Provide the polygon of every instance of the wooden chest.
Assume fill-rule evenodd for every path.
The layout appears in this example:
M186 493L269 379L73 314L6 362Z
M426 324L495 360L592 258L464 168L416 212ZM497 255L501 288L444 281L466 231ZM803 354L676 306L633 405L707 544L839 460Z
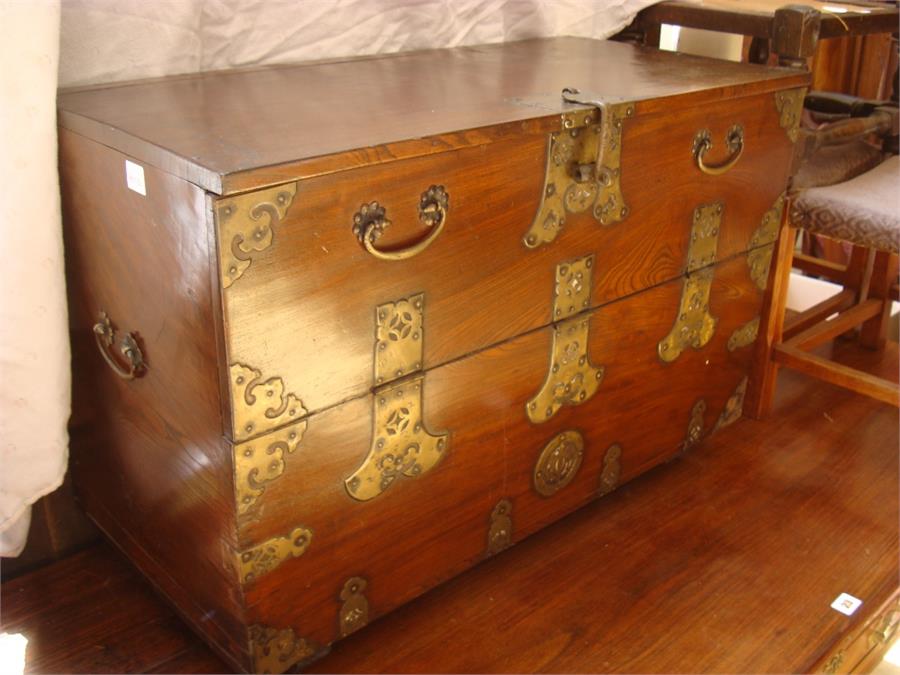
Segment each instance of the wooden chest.
M424 591L683 451L740 415L782 201L806 75L658 52L625 44L566 38L247 71L217 73L63 92L60 96L60 154L76 389L72 432L74 477L86 510L212 645L239 669L280 673Z

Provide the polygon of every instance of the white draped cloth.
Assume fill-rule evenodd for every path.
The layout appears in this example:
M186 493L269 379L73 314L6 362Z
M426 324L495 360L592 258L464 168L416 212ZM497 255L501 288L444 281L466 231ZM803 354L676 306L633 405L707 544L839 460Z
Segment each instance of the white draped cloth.
M61 0L6 0L0 0L0 131L4 147L0 157L0 227L5 254L0 265L0 521L0 554L16 555L24 545L31 503L61 484L67 461L66 425L69 415L70 371L56 161L55 88L245 66L479 44L563 35L605 38L627 25L639 10L656 0Z

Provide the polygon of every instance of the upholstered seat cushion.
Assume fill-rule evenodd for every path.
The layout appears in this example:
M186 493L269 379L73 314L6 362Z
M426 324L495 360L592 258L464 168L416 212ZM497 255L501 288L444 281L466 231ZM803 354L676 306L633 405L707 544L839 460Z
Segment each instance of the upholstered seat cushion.
M811 188L801 192L794 200L791 214L793 225L818 234L864 246L896 253L900 252L900 176L900 156L891 156L875 168L848 181L825 187Z

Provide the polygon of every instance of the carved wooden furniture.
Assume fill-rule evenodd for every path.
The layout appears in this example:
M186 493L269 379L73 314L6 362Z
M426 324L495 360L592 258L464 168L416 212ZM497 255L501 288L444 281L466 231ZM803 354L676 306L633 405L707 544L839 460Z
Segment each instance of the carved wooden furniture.
M630 45L566 38L379 58L192 76L65 92L60 95L60 157L69 275L77 409L72 426L74 479L89 513L218 651L239 669L278 672L319 655L331 642L696 443L741 414L807 74L668 54Z
M659 42L660 25L665 24L752 36L756 45L750 49L751 60L764 59L771 47L780 65L805 68L807 59L813 56L818 40L877 33L896 33L898 29L898 11L897 6L879 2L858 2L848 3L807 0L792 4L782 0L705 0L699 3L691 0L667 0L647 7L638 15L631 29L639 31L646 44L657 46Z
M897 155L898 112L896 103L880 105L828 94L810 96L809 105L827 110L846 109L848 118L827 124L814 131L802 130L797 153L802 163L800 172L795 177L791 205L776 253L771 296L763 322L762 359L759 399L752 393L750 411L761 418L769 412L779 365L785 366L894 405L900 405L900 392L896 383L834 362L810 351L858 326L860 344L872 349L884 348L891 305L897 294L897 255L900 250L900 203L897 192L900 159ZM847 266L804 258L803 269L841 284L840 291L796 316L785 326L785 303L794 254L796 228L849 243L854 251ZM866 141L874 133L885 137L886 154Z

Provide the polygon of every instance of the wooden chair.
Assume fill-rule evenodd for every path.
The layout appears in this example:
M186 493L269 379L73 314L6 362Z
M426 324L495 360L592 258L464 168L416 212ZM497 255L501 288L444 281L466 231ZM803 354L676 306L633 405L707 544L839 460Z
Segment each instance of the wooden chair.
M811 352L826 342L859 326L858 340L862 346L876 350L884 347L891 303L897 296L897 254L900 249L900 158L896 155L897 105L868 104L845 97L820 97L817 104L827 110L844 109L850 114L867 114L838 121L802 135L797 154L801 164L788 198L782 230L774 251L757 355L757 372L748 395L748 414L761 419L770 411L778 368L787 367L894 405L900 405L897 384L837 363ZM840 292L785 321L785 305L792 266L841 284ZM846 242L853 246L849 264L843 266L793 253L798 228ZM884 152L864 141L873 133L888 137ZM816 102L815 94L806 100Z

